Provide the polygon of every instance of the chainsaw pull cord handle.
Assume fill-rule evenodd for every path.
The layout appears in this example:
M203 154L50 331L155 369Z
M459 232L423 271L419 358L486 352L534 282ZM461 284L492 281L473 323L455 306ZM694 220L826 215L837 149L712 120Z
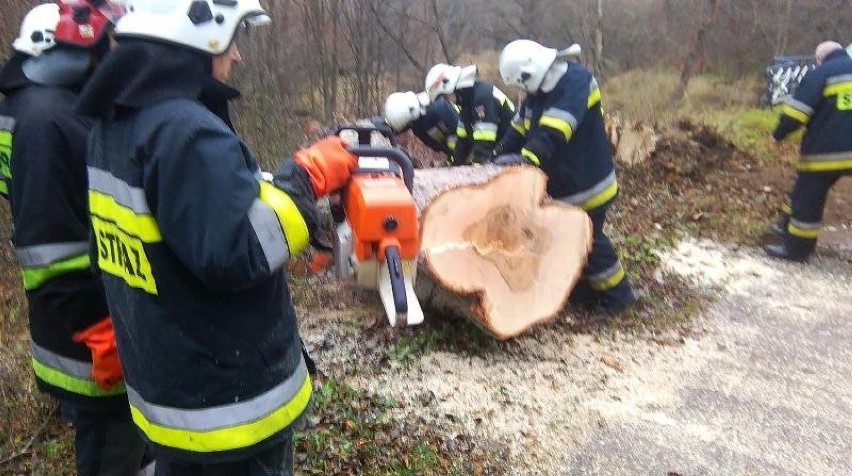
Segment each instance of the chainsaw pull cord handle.
M408 307L402 263L398 246L394 245L390 245L385 248L385 258L389 273L392 294L396 313L401 314L408 312Z

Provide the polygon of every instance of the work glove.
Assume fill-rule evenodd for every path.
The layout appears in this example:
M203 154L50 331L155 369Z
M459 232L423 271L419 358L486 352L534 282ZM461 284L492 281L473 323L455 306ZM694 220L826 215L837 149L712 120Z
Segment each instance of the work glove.
M494 164L500 166L505 166L525 164L532 164L531 162L521 155L516 153L512 153L508 154L503 154L496 157L492 162Z
M358 167L358 158L346 150L347 143L338 136L331 136L317 142L308 148L297 151L294 155L294 161L308 174L316 199L325 196L331 192L341 188L347 184L353 171Z
M113 327L111 317L107 316L93 325L72 335L74 342L86 344L92 355L92 375L97 385L104 390L109 390L118 382L123 379L123 373L116 346Z

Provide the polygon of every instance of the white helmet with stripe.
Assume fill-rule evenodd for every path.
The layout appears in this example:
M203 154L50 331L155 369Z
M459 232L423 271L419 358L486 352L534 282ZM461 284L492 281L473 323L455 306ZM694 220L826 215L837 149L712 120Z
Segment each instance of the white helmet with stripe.
M271 18L257 0L126 0L128 13L116 24L115 33L117 37L137 37L150 38L176 44L213 55L221 54L227 50L240 26L268 24Z
M425 114L427 108L430 103L430 99L426 93L415 93L411 91L405 92L397 92L390 95L387 99L384 106L384 119L396 132L400 132L410 126L410 124Z
M469 65L464 67L445 64L434 65L427 74L425 81L425 90L431 100L433 100L441 95L452 94L458 89L468 88L474 85L476 79L477 69L476 65Z
M60 19L59 8L56 3L49 3L39 5L33 8L27 13L22 22L19 36L13 41L13 49L17 51L33 57L38 57L45 51L55 46L56 44L54 36L56 27Z

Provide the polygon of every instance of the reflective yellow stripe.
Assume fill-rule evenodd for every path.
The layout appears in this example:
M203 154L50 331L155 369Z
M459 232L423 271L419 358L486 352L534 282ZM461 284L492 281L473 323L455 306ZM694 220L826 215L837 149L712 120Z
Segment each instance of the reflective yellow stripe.
M82 254L76 256L52 263L50 265L39 267L26 267L22 268L22 276L25 290L29 291L39 287L51 279L71 272L87 270L91 265L89 254Z
M797 165L797 170L807 172L824 172L848 170L852 170L852 159L845 159L847 160L827 161L812 161L800 160Z
M158 291L157 285L152 272L152 268L143 244L142 240L125 232L122 227L93 215L91 217L95 237L97 242L98 266L102 271L122 279L130 286L157 295Z
M4 130L0 130L0 178L7 179L11 179L11 162L12 140L12 135L11 131Z
M808 123L810 119L810 116L803 112L795 108L790 105L785 103L781 106L781 110L782 114L786 115L800 122L804 123Z
M260 182L260 188L259 199L268 205L274 210L286 238L291 257L294 256L306 247L309 241L309 231L305 221L291 197L271 184L264 182Z
M458 126L456 130L456 136L459 138L466 138L468 137L466 128L462 126Z
M829 85L824 88L823 93L824 97L836 95L847 92L852 92L852 81L845 81Z
M527 118L524 118L524 124L523 126L526 131L529 131L531 128L531 119Z
M581 208L588 211L598 207L606 203L616 196L618 189L618 181L613 181L610 185L599 193L593 196L587 200L579 204Z
M492 141L490 142L496 141L497 137L497 132L489 130L474 130L473 133L473 140L476 141Z
M312 390L311 378L306 374L305 379L298 392L293 398L274 411L250 423L206 431L198 431L166 427L150 422L135 405L130 405L132 417L137 426L153 441L164 446L202 453L233 450L249 447L269 437L285 428L298 418L308 406Z
M93 397L104 397L118 395L125 392L125 386L123 381L117 383L110 389L105 391L98 386L93 380L81 378L69 375L46 365L33 358L32 363L35 375L40 379L51 385L73 393Z
M607 278L602 280L589 280L589 285L593 290L600 291L605 291L611 289L615 287L622 282L625 276L625 270L619 265L618 269L614 274Z
M526 131L522 125L515 122L512 122L511 124L513 128L514 129L522 135L526 135Z
M524 147L521 151L521 155L526 158L530 161L535 165L540 167L541 165L540 159L531 151L525 148Z
M601 101L601 92L599 88L594 88L590 93L587 102L587 108L590 108Z
M566 141L569 141L571 139L573 131L571 126L569 122L565 120L549 116L542 116L539 121L539 125L550 127L562 133L565 137Z
M820 229L818 228L804 228L797 226L791 221L788 225L788 232L793 236L798 238L807 239L817 239L819 235Z
M89 205L91 214L112 222L118 225L125 233L130 234L138 238L143 242L150 243L162 241L162 237L157 223L153 216L146 214L136 214L131 208L118 204L113 197L94 190L89 190Z

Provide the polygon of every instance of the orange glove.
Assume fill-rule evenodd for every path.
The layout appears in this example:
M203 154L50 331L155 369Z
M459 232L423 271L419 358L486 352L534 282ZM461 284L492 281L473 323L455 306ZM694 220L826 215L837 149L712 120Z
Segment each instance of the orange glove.
M92 374L97 385L107 391L123 378L123 372L117 351L111 317L107 316L93 325L73 335L73 340L78 343L84 343L90 350L92 354Z
M310 178L311 184L317 198L324 196L335 190L343 187L348 182L352 172L358 167L358 158L346 150L347 143L338 136L331 136L317 142L308 148L297 151L294 155L295 162L306 171Z

